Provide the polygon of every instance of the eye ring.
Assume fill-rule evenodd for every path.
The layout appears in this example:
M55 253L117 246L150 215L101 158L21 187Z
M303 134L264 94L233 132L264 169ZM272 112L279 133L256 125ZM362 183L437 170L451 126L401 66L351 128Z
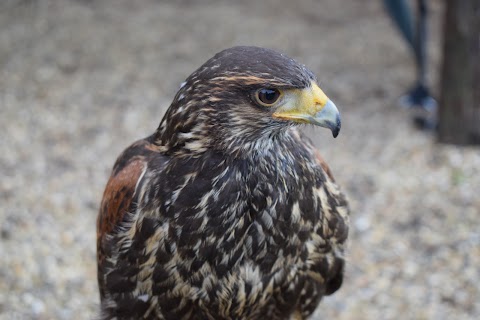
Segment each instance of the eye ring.
M261 88L255 92L255 99L258 104L262 106L267 106L269 107L275 104L281 97L283 95L281 91L277 89L273 88Z

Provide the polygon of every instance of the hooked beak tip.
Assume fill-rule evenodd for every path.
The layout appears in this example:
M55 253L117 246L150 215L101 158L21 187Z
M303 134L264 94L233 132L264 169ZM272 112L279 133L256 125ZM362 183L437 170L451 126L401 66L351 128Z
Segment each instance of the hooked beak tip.
M334 103L329 99L328 101L321 111L316 114L314 118L314 123L320 126L330 129L334 138L338 136L341 126L341 121L340 114Z
M338 115L336 120L336 124L331 127L332 134L335 139L337 137L339 133L341 128L341 124L340 115Z

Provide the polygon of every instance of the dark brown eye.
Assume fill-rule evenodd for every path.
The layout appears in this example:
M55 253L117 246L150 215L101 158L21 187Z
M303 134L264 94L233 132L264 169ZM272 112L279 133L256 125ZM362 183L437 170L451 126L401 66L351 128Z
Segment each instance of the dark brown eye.
M264 88L257 91L255 96L258 103L264 106L270 106L277 102L281 95L281 92L277 89L272 89Z

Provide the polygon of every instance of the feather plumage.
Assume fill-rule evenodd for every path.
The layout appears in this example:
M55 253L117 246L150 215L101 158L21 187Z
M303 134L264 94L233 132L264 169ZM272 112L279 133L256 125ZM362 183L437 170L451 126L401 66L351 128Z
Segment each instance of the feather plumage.
M255 106L250 93L260 87L291 89L308 87L315 78L311 72L291 59L273 51L254 47L235 47L219 53L191 75L179 91L155 133L129 147L118 159L106 188L99 215L97 228L98 274L103 319L287 319L293 316L306 317L314 311L323 295L334 293L342 284L344 264L344 246L348 232L348 207L326 164L312 145L298 130L295 123L273 119L271 110Z

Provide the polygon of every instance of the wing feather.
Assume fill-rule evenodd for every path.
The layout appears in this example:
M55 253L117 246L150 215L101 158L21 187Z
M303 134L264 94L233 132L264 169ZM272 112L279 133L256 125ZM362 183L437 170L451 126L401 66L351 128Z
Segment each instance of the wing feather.
M109 262L107 261L107 257L111 256L112 248L115 244L110 241L112 235L116 233L124 220L127 214L135 211L137 202L135 200L138 186L148 168L148 163L149 155L155 151L148 140L140 140L133 144L122 153L117 160L113 168L112 173L107 183L103 196L97 220L97 249L98 279L101 298L103 299L105 291L105 284ZM116 275L110 275L111 278Z

